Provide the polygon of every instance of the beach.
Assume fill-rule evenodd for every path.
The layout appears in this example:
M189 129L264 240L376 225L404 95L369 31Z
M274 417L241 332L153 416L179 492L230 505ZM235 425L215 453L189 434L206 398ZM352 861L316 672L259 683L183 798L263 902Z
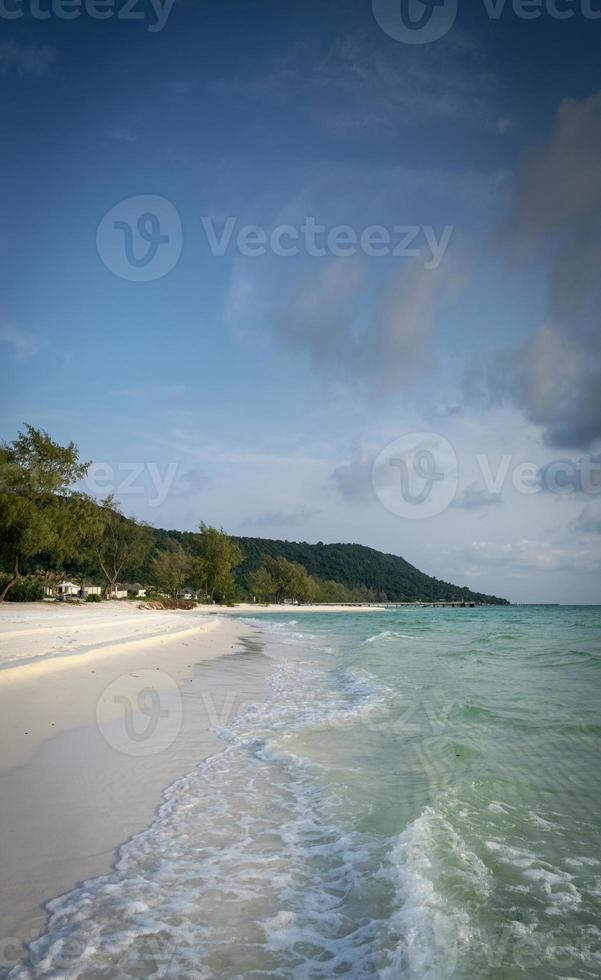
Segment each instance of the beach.
M2 828L2 865L0 899L1 965L4 969L20 955L19 942L33 938L45 927L43 903L85 879L111 869L115 848L150 823L165 787L224 745L214 732L247 703L264 697L269 663L255 639L258 630L239 621L204 611L159 611L138 608L136 603L107 602L100 604L5 604L0 607L0 821ZM123 725L129 719L131 739Z
M598 769L599 610L562 607L401 608L373 614L347 609L328 615L305 607L164 612L111 602L93 608L3 609L5 670L0 670L0 714L5 752L0 780L0 818L3 827L2 964L10 980L160 977L241 980L247 976L392 978L515 977L585 980L595 975L601 956L598 928L601 888ZM29 662L14 661L29 632Z
M0 609L0 823L2 830L0 909L0 973L22 955L21 942L31 940L43 929L46 918L44 903L87 878L110 871L116 847L149 825L166 787L224 746L217 734L245 705L263 699L268 689L266 678L273 664L261 651L259 626L246 623L246 617L275 609L283 614L340 613L344 606L307 607L242 604L235 607L199 606L191 610L156 610L141 602L1 604Z

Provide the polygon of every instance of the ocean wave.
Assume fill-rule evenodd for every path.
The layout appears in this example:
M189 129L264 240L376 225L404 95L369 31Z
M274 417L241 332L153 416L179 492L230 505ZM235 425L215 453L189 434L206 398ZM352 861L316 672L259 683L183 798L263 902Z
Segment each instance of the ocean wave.
M519 679L541 664L531 648L509 698L503 685L512 678L504 653L498 671L470 670L470 664L450 657L459 644L471 650L486 643L478 633L420 643L420 657L413 657L409 635L391 628L368 637L364 618L354 629L307 622L308 631L299 631L297 621L254 619L275 662L268 699L249 707L219 731L226 747L169 788L152 826L123 845L112 873L92 880L49 904L48 932L31 945L29 960L12 970L10 980L150 977L238 980L254 977L317 980L339 976L360 980L445 980L456 977L529 976L536 980L596 977L601 963L601 930L594 931L601 909L601 878L592 809L584 808L581 781L591 771L574 763L599 733L593 727L582 740L584 682L578 689L580 715L558 704L557 686L530 687L526 705ZM391 726L360 726L379 713L390 715Z
M363 640L363 645L369 645L383 640L385 641L397 639L415 639L411 634L406 634L391 630L386 630L371 636L364 641Z
M249 707L222 733L229 745L168 789L153 825L121 847L113 873L87 882L48 904L49 920L47 933L31 945L29 960L11 970L10 980L59 976L65 980L101 977L245 978L263 967L276 975L326 977L340 973L358 978L373 976L373 945L381 924L371 905L362 902L378 842L338 822L335 802L323 789L319 766L285 749L288 736L327 722L338 724L369 707L373 693L367 678L348 671L339 672L335 690L328 682L328 673L312 661L282 660L271 679L273 694L266 702Z

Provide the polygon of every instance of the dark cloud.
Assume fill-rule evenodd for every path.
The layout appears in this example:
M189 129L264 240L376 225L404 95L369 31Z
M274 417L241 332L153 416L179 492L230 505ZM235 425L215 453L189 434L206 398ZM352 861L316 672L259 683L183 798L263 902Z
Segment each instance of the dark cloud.
M571 530L578 533L593 534L601 535L601 513L595 513L589 505L584 507L581 513L571 526Z
M365 454L358 454L347 464L341 465L333 471L332 478L340 494L351 503L362 504L373 502L375 496L372 481L372 473L375 456Z
M585 455L576 460L572 459L562 459L553 461L540 468L536 482L545 491L557 494L565 494L569 493L598 498L601 494L601 454L595 455Z
M178 475L175 486L172 492L173 495L183 497L193 496L203 492L210 486L211 480L208 474L202 468L193 468Z
M599 234L601 216L601 92L585 100L566 99L561 103L550 139L531 153L517 178L513 211L504 234L516 262L543 261L548 272L547 318L520 347L501 358L487 374L485 385L492 399L510 399L520 407L531 421L543 427L546 442L553 446L586 448L601 438L601 240Z
M478 487L477 483L472 483L464 490L463 494L454 501L453 506L469 510L486 508L492 506L497 506L501 504L501 495L490 491L485 488Z

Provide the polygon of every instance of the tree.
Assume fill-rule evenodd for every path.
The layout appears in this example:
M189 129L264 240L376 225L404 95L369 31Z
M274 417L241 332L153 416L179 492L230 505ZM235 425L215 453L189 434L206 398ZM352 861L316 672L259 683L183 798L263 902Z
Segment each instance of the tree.
M243 560L242 550L222 531L202 523L199 526L199 535L195 536L193 557L194 558L196 577L200 580L201 586L209 598L221 601L230 599L234 593L236 586L234 575L234 570Z
M176 596L178 592L183 586L190 572L191 560L181 547L178 546L172 550L158 552L151 562L150 573L153 581L171 595Z
M37 555L47 553L60 559L73 547L77 529L66 535L67 521L70 500L84 497L72 490L72 485L88 471L89 463L79 463L79 450L73 442L64 447L53 441L47 433L26 423L25 428L11 444L3 443L0 447L0 561L11 569L12 574L0 594L0 601L4 601L9 590L19 581L24 563Z
M189 579L192 586L197 592L207 595L208 569L207 559L198 554L191 554L189 557Z
M276 598L277 590L277 582L264 565L260 565L252 574L250 578L250 592L260 601L269 602Z
M309 602L315 599L318 588L318 582L298 563L289 561L281 556L273 557L264 554L262 561L255 574L260 573L261 577L266 584L269 580L273 583L271 594L277 601L288 599L300 602Z
M106 580L105 597L110 597L121 575L134 570L142 564L149 554L153 541L151 528L131 518L124 518L113 498L109 495L99 506L95 505L88 515L86 533L89 551L97 562Z

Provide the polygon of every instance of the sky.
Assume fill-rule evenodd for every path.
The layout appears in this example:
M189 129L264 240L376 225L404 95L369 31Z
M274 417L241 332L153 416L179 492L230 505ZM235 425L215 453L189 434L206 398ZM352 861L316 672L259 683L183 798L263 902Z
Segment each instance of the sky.
M0 327L2 437L10 441L25 422L44 428L59 442L74 440L91 467L83 488L99 497L114 493L124 512L164 528L194 529L201 520L237 534L315 542L357 542L402 556L430 575L519 602L601 602L601 330L599 220L601 216L601 0L439 0L345 0L285 3L260 0L5 0L0 5L0 66L3 132Z

